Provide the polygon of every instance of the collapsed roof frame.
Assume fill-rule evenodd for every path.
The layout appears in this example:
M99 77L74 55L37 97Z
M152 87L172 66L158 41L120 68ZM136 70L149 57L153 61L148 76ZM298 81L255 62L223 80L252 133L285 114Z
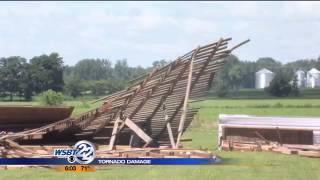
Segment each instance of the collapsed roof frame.
M204 97L211 86L217 72L224 64L227 58L233 50L248 42L247 40L228 50L228 43L232 38L221 39L219 41L203 46L199 46L191 51L173 61L164 67L155 69L151 72L132 81L133 84L124 90L105 97L96 101L103 101L103 105L96 109L92 110L74 118L68 118L42 127L13 134L8 134L0 136L0 140L9 139L35 139L52 132L58 133L67 131L71 129L77 129L77 131L72 133L78 135L83 139L94 138L104 138L109 139L109 146L111 151L115 146L118 134L129 131L130 139L129 144L132 144L134 137L137 137L144 142L143 148L152 144L169 144L174 148L178 148L183 133L191 122L198 109L189 107L190 99L198 99Z

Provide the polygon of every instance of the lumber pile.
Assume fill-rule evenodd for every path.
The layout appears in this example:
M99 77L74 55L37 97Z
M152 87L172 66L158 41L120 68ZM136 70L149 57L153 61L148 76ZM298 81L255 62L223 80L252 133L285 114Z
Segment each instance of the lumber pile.
M214 156L210 151L206 151L193 149L181 149L161 148L135 148L133 149L122 150L110 151L97 151L97 155L100 157L107 157L105 158L112 157L116 157L135 158L143 158L141 157L150 158L211 158Z
M308 157L320 158L320 145L313 145L291 144L281 144L277 142L263 141L240 141L222 140L221 146L219 147L223 150L228 151L234 151L232 150L239 151L267 151L280 153L285 154L294 155L298 155Z

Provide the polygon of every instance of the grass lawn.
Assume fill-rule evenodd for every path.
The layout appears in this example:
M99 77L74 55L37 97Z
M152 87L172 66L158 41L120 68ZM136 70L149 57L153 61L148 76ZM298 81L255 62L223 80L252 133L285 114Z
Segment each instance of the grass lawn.
M223 161L222 165L184 166L106 166L94 173L83 173L81 174L56 172L52 170L42 169L29 169L1 171L0 175L0 179L69 179L73 178L82 179L165 179L172 179L176 180L181 179L240 179L301 179L305 180L308 179L320 180L320 159L302 157L291 155L278 154L267 152L222 152L216 151L217 145L217 118L219 113L230 114L272 115L285 116L320 116L320 100L314 99L287 99L239 100L222 100L216 99L192 104L194 106L201 107L200 111L193 123L184 136L187 138L192 138L193 142L186 142L184 146L195 148L207 148L213 151L217 154L222 157ZM78 114L89 109L98 106L74 101L67 101L66 105L74 105L76 108L74 114Z

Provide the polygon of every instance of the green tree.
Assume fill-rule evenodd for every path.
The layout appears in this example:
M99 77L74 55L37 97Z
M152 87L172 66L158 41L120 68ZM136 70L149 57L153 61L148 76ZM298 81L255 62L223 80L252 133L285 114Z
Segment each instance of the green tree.
M281 66L281 63L270 57L261 57L263 58L259 58L256 62L257 66L257 70L259 70L263 68L266 68L274 72L278 70Z
M300 92L298 86L298 80L296 75L295 75L292 82L292 87L291 94L294 96L299 96L300 94Z
M60 54L56 53L52 53L49 55L43 55L34 57L30 60L31 68L33 83L34 90L38 93L46 90L51 89L55 91L62 91L64 86L63 75L63 58L58 55Z
M169 64L169 62L163 59L162 60L156 61L153 62L152 65L154 68L159 68L164 66L168 64Z
M218 72L217 79L217 80L214 85L215 86L223 89L227 89L236 88L238 87L240 82L241 82L241 77L242 71L241 73L240 63L239 59L235 56L234 55L230 55L230 56L226 58L226 62L222 69Z
M148 71L148 69L146 69L140 66L136 66L138 67L131 67L131 78L129 79L133 79L141 76L147 73Z
M20 88L19 86L23 79L24 72L23 74L22 70L26 63L26 59L18 56L13 56L11 57L5 58L1 58L0 61L0 78L2 94L6 94L6 92L8 92L10 96L10 101L14 100L13 99L13 95L18 93L20 92Z
M32 78L31 69L31 65L27 63L23 63L25 64L21 67L20 73L21 71L21 76L19 84L19 94L22 94L25 100L30 101L32 100L33 91L33 87L32 82L33 82Z
M98 80L111 78L112 73L112 69L111 65L112 65L110 61L106 59L86 59L79 61L75 66L74 65L73 74L75 78L79 78L81 80Z
M91 81L90 84L90 90L93 95L97 96L106 94L106 91L108 87L107 88L108 84L107 81L103 80L98 80L100 81Z
M255 74L257 71L257 67L255 62L245 61L241 61L242 73L242 78L241 82L240 87L245 88L254 88L255 86Z
M228 78L230 85L233 89L238 89L240 87L242 80L243 82L243 77L244 73L242 67L242 66L239 62L239 64L234 65L231 67L230 68L228 74Z
M81 95L81 93L84 89L84 87L81 81L82 80L76 79L71 79L67 81L65 87L65 92L71 96L75 98Z
M131 72L126 59L122 59L124 60L118 60L115 65L113 71L113 77L118 80L123 80L127 81L131 79L132 78L131 76Z

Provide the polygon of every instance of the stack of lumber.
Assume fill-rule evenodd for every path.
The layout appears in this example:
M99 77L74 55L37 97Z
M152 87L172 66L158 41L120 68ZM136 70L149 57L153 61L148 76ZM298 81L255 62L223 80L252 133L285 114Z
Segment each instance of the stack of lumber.
M293 154L302 156L320 158L320 145L313 145L291 144L280 144L277 142L271 142L267 141L263 142L263 141L258 142L246 141L238 141L222 140L221 146L219 147L223 150L230 151L236 150L237 151L268 151L280 153L285 154Z
M98 150L96 154L97 154L98 157L106 158L111 157L117 157L136 158L143 158L141 157L150 158L211 158L215 156L209 151L200 150L194 149L181 149L161 148L130 148L125 150L106 151L102 151Z

